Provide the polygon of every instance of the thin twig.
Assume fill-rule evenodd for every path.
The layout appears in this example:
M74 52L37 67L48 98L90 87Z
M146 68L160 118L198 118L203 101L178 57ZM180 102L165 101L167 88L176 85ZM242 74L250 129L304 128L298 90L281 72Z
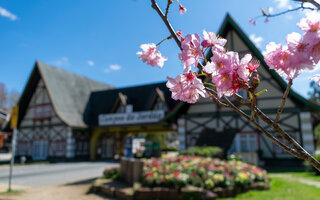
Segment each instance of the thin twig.
M312 156L295 140L280 127L279 124L274 124L273 120L272 120L267 116L258 108L256 106L256 115L267 124L276 132L286 141L287 141L289 145L296 149L297 153L296 157L307 161L311 164L319 171L320 171L320 163ZM241 95L236 94L232 96L239 102L243 105L244 105L250 108L251 104L240 96Z
M165 16L155 1L156 0L151 0L152 6L152 8L154 8L163 21L167 27L171 35L174 39L181 51L183 50L181 46L181 42L176 34L176 33L170 23Z
M222 102L218 99L216 91L212 90L214 89L209 88L205 88L209 94L209 95L213 101L214 101L219 105L222 107L228 107L230 106Z
M168 0L168 1L165 13L165 17L167 18L169 12L169 8L170 6L173 2L173 0Z
M255 112L256 102L256 97L255 93L252 94L251 107L251 120L254 121Z
M158 46L163 42L166 40L172 39L172 36L169 36L163 39L157 44L155 45Z
M264 17L269 18L275 17L286 14L290 12L292 12L300 10L316 10L320 9L320 8L316 9L316 8L309 7L305 7L302 2L301 6L291 9L286 10L278 13L272 14L268 13L263 10L262 13L264 14L254 17L253 20L257 20L256 19ZM299 0L294 0L297 1L301 1ZM314 5L316 6L315 3Z
M249 121L259 130L263 133L270 139L275 143L279 145L282 148L289 153L294 156L298 156L299 154L292 148L288 147L273 136L268 132L259 124L255 121L250 119L250 117L237 107L229 100L225 97L223 95L223 100L228 104L230 108Z
M274 122L274 124L278 124L278 122L280 118L280 116L284 108L289 92L293 82L291 78L288 83L287 87L282 99L282 102L278 110L276 118Z
M320 10L320 4L314 0L293 0L296 1L304 3L310 3L319 9L317 10Z

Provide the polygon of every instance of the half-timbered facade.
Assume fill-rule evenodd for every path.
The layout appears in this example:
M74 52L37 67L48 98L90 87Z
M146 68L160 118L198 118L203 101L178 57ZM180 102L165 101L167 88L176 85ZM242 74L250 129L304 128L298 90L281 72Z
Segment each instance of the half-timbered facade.
M88 100L88 98L92 91L112 88L109 86L74 74L39 62L37 62L33 70L19 103L19 131L17 143L17 156L26 156L35 160L78 158L86 158L89 154L89 149L90 133L88 128L82 119L82 114Z

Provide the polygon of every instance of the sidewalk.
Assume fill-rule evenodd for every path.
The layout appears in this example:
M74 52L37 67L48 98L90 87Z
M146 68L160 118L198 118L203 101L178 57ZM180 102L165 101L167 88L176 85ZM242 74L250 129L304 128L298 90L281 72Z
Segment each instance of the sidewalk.
M0 195L0 199L3 200L104 200L116 200L111 198L97 195L95 194L87 194L88 191L91 185L91 181L87 180L89 181L82 181L74 183L61 185L52 186L48 186L36 188L25 188L25 192L23 192L19 194L12 194Z

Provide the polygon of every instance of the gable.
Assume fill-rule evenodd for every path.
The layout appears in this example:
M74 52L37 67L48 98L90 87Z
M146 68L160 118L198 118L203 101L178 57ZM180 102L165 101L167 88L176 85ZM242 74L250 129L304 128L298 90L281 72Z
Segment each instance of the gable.
M40 79L32 95L31 94L31 99L26 109L26 112L23 118L21 119L20 128L29 127L36 125L45 124L61 124L62 122L58 117L52 108L52 104L48 94L48 92L44 83L42 79ZM40 113L47 109L48 114L44 113ZM47 119L43 119L44 117L48 117ZM46 116L42 115L44 114L48 115Z

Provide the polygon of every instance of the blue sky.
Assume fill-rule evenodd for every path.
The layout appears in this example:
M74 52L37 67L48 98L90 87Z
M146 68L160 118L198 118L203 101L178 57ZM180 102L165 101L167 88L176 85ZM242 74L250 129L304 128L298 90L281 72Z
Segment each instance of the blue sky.
M22 92L31 71L36 60L44 62L87 77L118 87L122 87L162 81L168 76L174 77L182 71L182 66L177 56L179 50L173 41L167 41L161 45L160 50L169 59L162 70L156 67L152 68L139 60L136 54L141 43L157 43L163 38L169 35L167 30L154 10L150 6L150 0L58 0L52 1L34 0L30 1L24 0L0 0L0 68L1 72L0 81L6 84L9 90L15 89ZM274 13L299 6L295 2L287 0L272 0L268 1L260 0L227 0L223 1L213 0L179 0L188 9L187 13L181 16L178 11L178 6L176 2L172 5L169 18L176 30L181 29L184 34L191 33L202 33L202 30L217 32L227 12L231 15L248 36L254 41L260 50L264 51L266 45L271 41L284 44L286 35L292 32L300 32L295 24L305 15L302 11L296 12L270 19L270 23L264 23L263 19L258 20L256 27L248 23L249 18L260 15L260 8L272 9ZM306 95L309 87L308 77L316 72L301 74L294 82L294 89L301 94ZM166 0L159 0L160 5L164 10Z

